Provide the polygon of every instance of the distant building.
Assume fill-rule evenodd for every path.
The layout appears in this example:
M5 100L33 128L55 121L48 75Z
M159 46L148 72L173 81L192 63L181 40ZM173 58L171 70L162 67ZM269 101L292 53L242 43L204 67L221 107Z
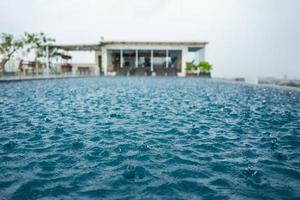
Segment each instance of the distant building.
M48 48L56 48L68 51L95 51L95 61L93 64L77 63L72 63L69 65L65 65L59 70L63 73L82 74L90 74L99 75L99 74L115 76L116 75L135 75L162 76L166 75L171 76L186 76L186 62L193 62L197 64L205 60L205 48L208 43L206 42L199 42L193 41L189 42L181 41L174 42L134 41L102 41L98 44L92 45L53 45Z

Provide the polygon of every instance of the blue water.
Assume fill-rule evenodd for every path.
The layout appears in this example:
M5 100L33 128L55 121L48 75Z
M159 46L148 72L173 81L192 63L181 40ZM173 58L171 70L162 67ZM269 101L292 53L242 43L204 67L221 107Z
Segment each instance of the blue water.
M294 90L218 82L193 78L189 79L171 78L82 78L78 79L0 83L0 199L189 199L300 199L300 91Z

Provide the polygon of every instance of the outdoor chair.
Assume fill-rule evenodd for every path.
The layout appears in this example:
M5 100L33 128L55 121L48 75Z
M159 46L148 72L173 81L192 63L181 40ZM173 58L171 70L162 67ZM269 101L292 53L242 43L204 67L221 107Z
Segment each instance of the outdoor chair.
M128 67L123 67L119 69L116 74L118 76L127 76L130 70L130 68Z
M177 74L177 72L175 68L167 68L166 70L167 76L176 76Z
M150 76L151 74L151 73L150 69L149 69L145 67L139 67L135 69L134 74L136 76Z
M166 76L166 69L162 67L156 67L158 68L154 68L154 73L155 71L156 76Z

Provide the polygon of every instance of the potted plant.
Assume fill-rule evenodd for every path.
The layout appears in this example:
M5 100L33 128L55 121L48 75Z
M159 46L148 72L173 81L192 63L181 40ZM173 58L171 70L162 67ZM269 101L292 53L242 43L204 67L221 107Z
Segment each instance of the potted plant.
M194 76L209 77L207 78L211 77L211 74L212 66L209 62L205 61L203 61L196 65L195 63L194 65L194 60L191 62L187 62L186 64L186 68L187 76Z
M199 74L199 70L197 65L194 64L194 59L192 62L188 62L186 63L186 67L187 75L190 76L197 76L195 75Z
M211 74L212 66L209 62L205 61L200 62L198 65L199 70L200 68L200 74L198 75L205 77L211 77Z

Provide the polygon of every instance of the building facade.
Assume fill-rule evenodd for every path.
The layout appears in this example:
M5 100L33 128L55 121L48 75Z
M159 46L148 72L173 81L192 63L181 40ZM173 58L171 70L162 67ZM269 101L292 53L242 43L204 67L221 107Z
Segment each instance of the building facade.
M110 76L125 75L156 76L186 76L186 62L192 62L198 65L201 61L205 61L205 54L207 42L166 42L132 41L104 41L96 45L54 45L50 47L66 50L64 51L94 51L95 61L93 64L79 63L72 63L72 74L84 74L105 75Z

